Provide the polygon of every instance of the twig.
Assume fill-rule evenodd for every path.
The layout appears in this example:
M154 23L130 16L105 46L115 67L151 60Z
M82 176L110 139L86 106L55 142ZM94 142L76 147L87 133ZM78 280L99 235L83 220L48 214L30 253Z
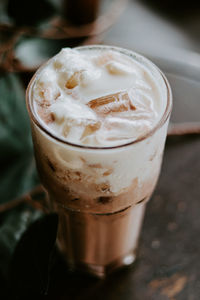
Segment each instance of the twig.
M200 122L185 122L183 123L173 123L169 125L168 134L168 136L177 136L193 134L200 134Z
M22 203L28 203L37 209L46 211L47 209L43 204L38 201L34 200L33 197L36 197L38 193L44 192L44 190L42 186L40 185L38 186L37 186L28 193L20 197L3 204L0 205L0 213L2 213L8 210L10 210L14 208ZM45 200L45 195L44 197L44 202Z

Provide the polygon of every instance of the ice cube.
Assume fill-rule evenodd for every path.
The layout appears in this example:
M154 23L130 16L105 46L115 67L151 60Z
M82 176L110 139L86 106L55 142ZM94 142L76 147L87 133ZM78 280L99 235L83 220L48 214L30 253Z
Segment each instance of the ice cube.
M108 62L105 66L109 73L113 75L127 75L133 73L135 73L134 69L127 65L119 62L117 61L112 61Z
M55 119L53 114L48 110L42 107L38 107L37 112L41 119L47 124L52 123Z
M80 85L84 87L89 85L92 81L96 80L101 76L101 72L96 70L83 70L83 71L80 76Z
M68 123L65 123L62 129L62 135L66 138L68 135L70 131L71 127Z
M83 139L88 136L92 134L98 130L101 126L101 122L99 121L95 121L97 122L91 122L91 123L86 125L81 137L81 139Z
M99 143L95 135L91 135L87 136L80 141L85 145L99 145Z
M114 56L113 58L113 53L109 51L106 51L106 52L94 58L94 63L98 66L102 66L109 62L111 60L113 60Z
M76 87L77 86L83 86L83 87L88 85L93 81L97 79L101 76L101 72L99 71L94 70L90 68L91 69L85 70L80 70L73 73L68 79L65 85L66 88L68 89L72 89Z
M62 123L65 119L69 122L76 122L76 124L82 123L82 121L93 120L95 121L97 118L94 112L88 108L88 107L83 104L79 102L73 101L74 100L70 98L72 97L66 95L64 98L60 99L53 104L50 108L54 116L57 123Z
M104 140L111 141L115 141L126 140L130 139L133 140L139 136L146 133L151 127L151 125L149 121L143 120L133 120L123 119L120 117L109 117L105 119L105 121L103 127L99 136L99 138Z
M122 91L114 94L112 94L91 100L87 105L97 113L97 114L104 115L111 113L116 113L130 110L134 110L136 109L135 105L133 105L132 101L129 96L127 92Z
M36 100L40 106L45 107L49 107L61 94L58 88L55 84L53 87L53 84L48 82L46 83L42 82L38 82L35 87L34 89L35 95Z
M79 85L80 81L80 77L83 71L84 70L79 70L81 71L77 71L73 73L71 77L67 80L65 87L69 89L73 89L75 87Z

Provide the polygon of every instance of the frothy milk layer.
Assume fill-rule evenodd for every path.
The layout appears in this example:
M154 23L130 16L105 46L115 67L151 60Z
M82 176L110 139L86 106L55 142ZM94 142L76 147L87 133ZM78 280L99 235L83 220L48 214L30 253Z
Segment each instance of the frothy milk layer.
M34 108L40 121L44 123L57 136L62 138L71 143L93 146L113 146L123 144L137 139L141 137L151 130L160 119L166 106L166 99L162 95L160 85L149 70L142 64L130 57L110 49L92 50L85 49L77 50L65 48L48 62L39 72L36 77L33 89Z
M64 206L74 209L81 209L85 211L99 213L115 212L137 203L144 199L148 199L152 192L159 174L166 135L170 109L170 91L161 73L152 63L141 56L130 51L123 49L104 46L88 46L73 50L66 48L39 69L31 83L27 92L27 100L40 124L32 121L32 132L37 164L42 182L48 190L50 195L58 201L62 200ZM128 142L140 137L153 128L162 119L159 127L145 138L125 146ZM76 144L94 146L86 148L63 143L62 139ZM56 135L60 140L52 138ZM115 145L122 147L108 147ZM47 133L51 131L51 136Z

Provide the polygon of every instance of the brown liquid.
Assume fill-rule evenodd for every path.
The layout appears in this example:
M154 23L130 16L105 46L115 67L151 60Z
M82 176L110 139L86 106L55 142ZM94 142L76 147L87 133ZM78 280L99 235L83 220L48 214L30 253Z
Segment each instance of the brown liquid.
M38 170L42 181L49 193L50 205L53 211L57 212L59 216L59 226L57 239L58 245L68 264L73 268L82 269L97 276L102 277L115 268L121 266L131 264L134 260L141 226L146 205L154 189L159 172L159 168L155 173L150 180L139 185L136 177L130 186L116 195L112 193L106 183L97 185L93 182L88 183L86 177L80 172L76 175L73 170L67 169L66 167L58 168L37 145L35 148L35 153Z
M73 268L77 268L88 271L98 276L102 277L115 268L123 265L127 265L133 262L135 258L135 253L141 226L145 209L145 204L141 203L136 206L132 206L118 212L109 214L98 214L84 213L63 208L58 204L55 208L59 215L59 220L58 245L68 264Z

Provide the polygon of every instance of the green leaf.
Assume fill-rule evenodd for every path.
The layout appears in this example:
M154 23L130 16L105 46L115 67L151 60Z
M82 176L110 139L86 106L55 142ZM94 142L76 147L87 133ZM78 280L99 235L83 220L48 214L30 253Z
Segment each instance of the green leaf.
M10 19L7 13L8 0L1 0L0 3L0 23L5 23L9 24L10 23Z
M0 163L1 167L0 178L1 183L0 188L0 203L4 203L25 193L32 188L38 183L33 155L30 128L28 117L26 109L24 96L25 92L16 74L11 74L0 77Z
M0 202L2 203L20 196L30 190L38 183L38 179L37 174L35 167L35 163L32 156L28 156L23 159L22 155L21 157L15 159L12 164L9 165L6 169L3 177L1 180L0 192L1 198Z

